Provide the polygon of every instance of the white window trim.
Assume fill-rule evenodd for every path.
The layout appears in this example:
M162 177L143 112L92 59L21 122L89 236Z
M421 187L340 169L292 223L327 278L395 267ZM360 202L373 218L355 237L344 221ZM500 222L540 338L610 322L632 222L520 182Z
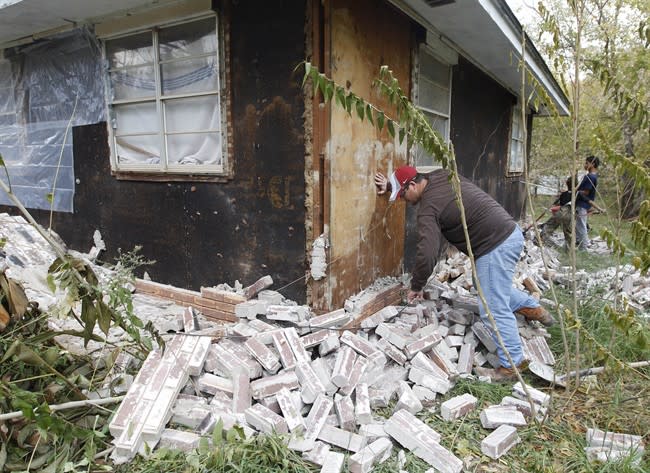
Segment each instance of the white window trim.
M143 177L147 175L161 177L172 176L187 180L193 176L218 177L228 177L230 170L227 141L227 113L225 96L226 90L224 51L224 40L221 27L220 16L215 12L209 12L185 17L179 20L163 22L155 25L148 24L140 29L131 28L123 32L102 36L104 61L108 64L105 45L107 41L135 35L145 32L149 32L153 34L154 74L156 85L155 98L156 112L160 121L159 126L159 132L161 143L161 161L160 168L154 165L122 163L118 165L114 131L112 124L113 115L112 110L113 105L153 102L151 98L126 100L116 100L109 102L111 91L109 69L105 71L106 109L107 123L109 139L111 171L118 175L123 173ZM217 90L206 91L183 94L170 94L162 98L160 83L160 65L174 60L160 61L158 43L158 35L153 33L154 29L171 27L213 17L215 20L215 33L217 37L217 44L216 59L219 66L219 82ZM179 98L187 98L216 95L220 112L221 157L221 164L210 165L174 164L167 164L167 141L165 137L165 119L163 107L163 102ZM197 133L217 130L193 130ZM123 136L136 136L137 134L127 135ZM203 55L191 56L197 58Z
M448 54L444 57L440 54L437 49L426 43L421 43L415 53L417 66L413 72L414 78L413 97L412 99L414 104L419 110L445 118L448 124L444 138L446 143L450 141L451 105L453 76L453 69L450 59L457 57L455 52ZM433 57L439 62L449 67L449 81L448 85L449 95L449 106L447 111L437 110L418 105L419 99L420 69L419 58L421 49L424 49L427 53ZM423 166L413 162L419 172L426 173L442 168L442 164L435 164L431 166ZM411 150L412 152L416 149L412 146ZM429 35L427 35L427 41L429 41Z
M520 104L518 104L514 106L513 105L509 132L508 147L507 176L520 175L524 173L527 157L526 140L525 142L526 134L525 132L527 124L525 119L519 126L520 136L517 137L513 136L515 119L520 121L522 117L522 108ZM514 168L514 160L512 154L512 144L514 140L521 144L520 149L522 150L521 163L521 168Z

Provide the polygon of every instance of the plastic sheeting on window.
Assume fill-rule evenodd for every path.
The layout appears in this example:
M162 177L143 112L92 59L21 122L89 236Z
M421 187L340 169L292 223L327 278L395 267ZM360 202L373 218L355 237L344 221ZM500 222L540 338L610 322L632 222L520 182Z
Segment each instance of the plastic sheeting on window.
M72 126L84 125L105 121L104 93L100 47L93 35L85 29L79 30L22 48L9 59L0 60L0 144L0 151L3 155L9 178L2 171L0 179L11 185L12 191L27 208L72 212L75 182L72 147ZM5 193L0 191L0 204L13 205Z
M111 106L111 121L118 169L149 165L153 171L171 170L175 172L213 172L223 165L221 129L221 115L218 47L215 18L211 17L176 26L106 41L106 55L109 66L110 100L122 102ZM160 63L155 63L154 44L159 48ZM155 94L156 89L160 89L161 95L158 105ZM160 72L159 77L154 72L157 68ZM197 93L201 96L183 96ZM197 168L187 170L184 166Z

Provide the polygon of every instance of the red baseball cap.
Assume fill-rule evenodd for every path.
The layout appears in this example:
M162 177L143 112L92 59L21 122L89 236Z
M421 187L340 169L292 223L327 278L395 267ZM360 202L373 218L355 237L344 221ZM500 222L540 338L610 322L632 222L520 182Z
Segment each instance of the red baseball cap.
M398 199L401 195L401 191L415 178L417 174L417 170L413 167L409 166L401 166L394 171L391 175L389 179L391 186L392 190L389 199L390 201L394 201Z

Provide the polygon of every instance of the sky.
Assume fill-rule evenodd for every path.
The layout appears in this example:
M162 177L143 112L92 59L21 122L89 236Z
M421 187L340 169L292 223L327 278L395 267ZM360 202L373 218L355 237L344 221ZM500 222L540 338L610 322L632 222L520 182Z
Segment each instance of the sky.
M536 11L536 7L539 1L540 0L506 0L506 2L517 17L522 25L526 25L526 24L534 19L537 14Z

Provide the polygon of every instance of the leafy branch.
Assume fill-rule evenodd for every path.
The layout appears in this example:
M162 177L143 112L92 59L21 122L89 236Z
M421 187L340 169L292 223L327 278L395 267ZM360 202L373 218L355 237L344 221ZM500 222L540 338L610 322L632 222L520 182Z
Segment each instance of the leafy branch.
M372 84L395 108L395 118L390 117L382 110L330 79L325 75L306 61L303 82L303 87L308 79L312 80L314 90L320 90L325 101L333 101L347 112L350 117L355 113L361 121L365 119L380 132L385 129L392 138L398 137L401 144L406 139L409 146L415 143L419 144L425 151L439 161L445 169L449 169L453 157L451 149L442 137L431 126L424 115L412 103L400 87L398 81L387 66L381 66L378 78Z

